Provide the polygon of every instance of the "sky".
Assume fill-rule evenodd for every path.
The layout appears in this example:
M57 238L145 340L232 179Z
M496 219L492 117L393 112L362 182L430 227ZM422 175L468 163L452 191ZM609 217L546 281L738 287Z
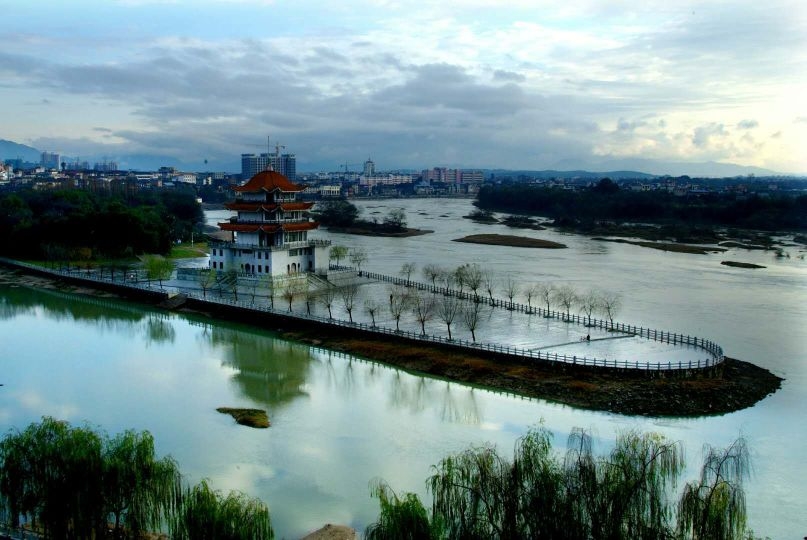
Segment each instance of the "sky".
M357 169L370 157L380 170L437 167L588 170L631 168L662 175L681 163L731 163L793 174L807 174L807 4L802 0L662 1L424 0L355 0L329 1L306 0L0 0L0 138L87 160L116 160L122 168L137 168L145 163L238 172L241 153L266 152L268 139L296 155L298 171Z

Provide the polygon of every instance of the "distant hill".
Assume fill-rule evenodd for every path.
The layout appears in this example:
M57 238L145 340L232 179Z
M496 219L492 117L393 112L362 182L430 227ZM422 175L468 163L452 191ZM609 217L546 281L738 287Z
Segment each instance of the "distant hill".
M753 175L758 176L777 176L783 174L767 169L756 167L710 161L706 162L677 162L635 158L621 158L619 159L608 159L583 163L573 160L565 160L557 164L557 168L584 168L590 170L601 170L642 171L655 176L672 176L709 177L718 178Z
M655 175L637 171L617 170L598 172L583 170L541 170L537 171L533 170L515 170L493 169L485 171L488 174L493 174L497 177L504 176L516 177L521 175L529 177L547 179L555 178L570 179L574 178L593 179L599 179L607 177L613 179L648 179L655 178Z
M35 148L25 145L2 139L0 139L0 160L13 159L21 159L24 161L38 163L41 158L41 151Z

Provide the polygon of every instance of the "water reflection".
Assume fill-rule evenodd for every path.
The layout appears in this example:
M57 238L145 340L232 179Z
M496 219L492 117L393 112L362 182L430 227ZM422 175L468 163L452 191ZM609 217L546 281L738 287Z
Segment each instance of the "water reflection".
M298 398L307 396L306 384L310 371L312 360L309 347L258 333L252 333L244 329L215 325L204 325L204 335L209 335L210 343L223 351L224 357L221 364L236 370L232 378L244 395L257 402L265 404L273 409L279 408Z
M169 316L165 315L151 314L146 323L148 343L173 343L176 336L176 332L173 325L169 320Z

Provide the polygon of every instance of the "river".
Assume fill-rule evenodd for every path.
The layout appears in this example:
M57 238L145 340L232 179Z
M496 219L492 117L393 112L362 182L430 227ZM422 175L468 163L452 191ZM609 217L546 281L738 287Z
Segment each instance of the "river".
M377 502L369 497L369 483L381 477L398 492L413 491L426 498L425 478L445 454L488 442L509 453L517 437L540 422L555 434L555 448L561 452L572 427L591 428L599 451L607 452L618 432L631 429L659 432L683 443L689 468L685 480L693 478L701 461L703 444L725 446L742 434L751 446L754 471L746 486L750 528L773 539L802 538L807 532L803 501L807 496L807 469L800 458L807 441L802 412L807 409L807 265L798 246L786 248L792 257L777 259L769 252L734 249L722 254L698 255L670 253L630 245L598 242L581 236L477 224L461 217L473 208L468 200L425 199L360 202L365 217L383 216L391 208L404 207L410 226L434 230L432 234L398 239L342 235L318 230L317 236L350 247L364 247L370 255L366 268L396 274L404 262L433 263L448 267L474 261L502 276L507 272L523 282L569 283L579 290L597 287L620 293L624 302L618 320L712 339L724 346L727 355L760 364L786 379L781 390L749 409L722 416L682 419L633 417L581 410L540 400L530 400L413 375L370 362L281 339L271 331L158 311L113 300L90 300L62 293L32 291L22 287L0 287L0 384L0 428L21 428L45 415L93 425L112 433L131 428L153 432L159 453L171 453L191 483L207 477L218 490L239 489L268 503L277 538L296 538L330 521L363 529L378 513ZM568 250L535 250L451 242L456 238L481 232L522 235L563 242ZM230 417L215 412L219 406L255 406L267 409L273 426L266 431L236 426ZM725 259L766 265L764 269L750 270L719 265ZM209 221L221 220L223 212L210 212Z

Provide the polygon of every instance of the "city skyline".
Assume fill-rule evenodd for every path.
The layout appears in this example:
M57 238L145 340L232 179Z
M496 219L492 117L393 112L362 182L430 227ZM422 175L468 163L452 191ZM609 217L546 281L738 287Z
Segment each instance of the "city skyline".
M440 166L467 168L633 170L661 174L679 172L670 164L714 162L759 167L786 174L807 174L807 105L801 97L807 89L807 10L798 2L675 3L576 2L563 7L541 2L500 3L484 0L444 2L437 6L379 0L341 4L252 0L182 1L131 0L104 2L82 0L65 6L41 2L3 2L5 38L0 64L4 77L0 110L4 122L0 137L51 152L94 161L106 156L128 169L143 163L238 171L240 154L261 152L267 134L297 156L299 171L335 170L342 164L371 157L386 170Z

